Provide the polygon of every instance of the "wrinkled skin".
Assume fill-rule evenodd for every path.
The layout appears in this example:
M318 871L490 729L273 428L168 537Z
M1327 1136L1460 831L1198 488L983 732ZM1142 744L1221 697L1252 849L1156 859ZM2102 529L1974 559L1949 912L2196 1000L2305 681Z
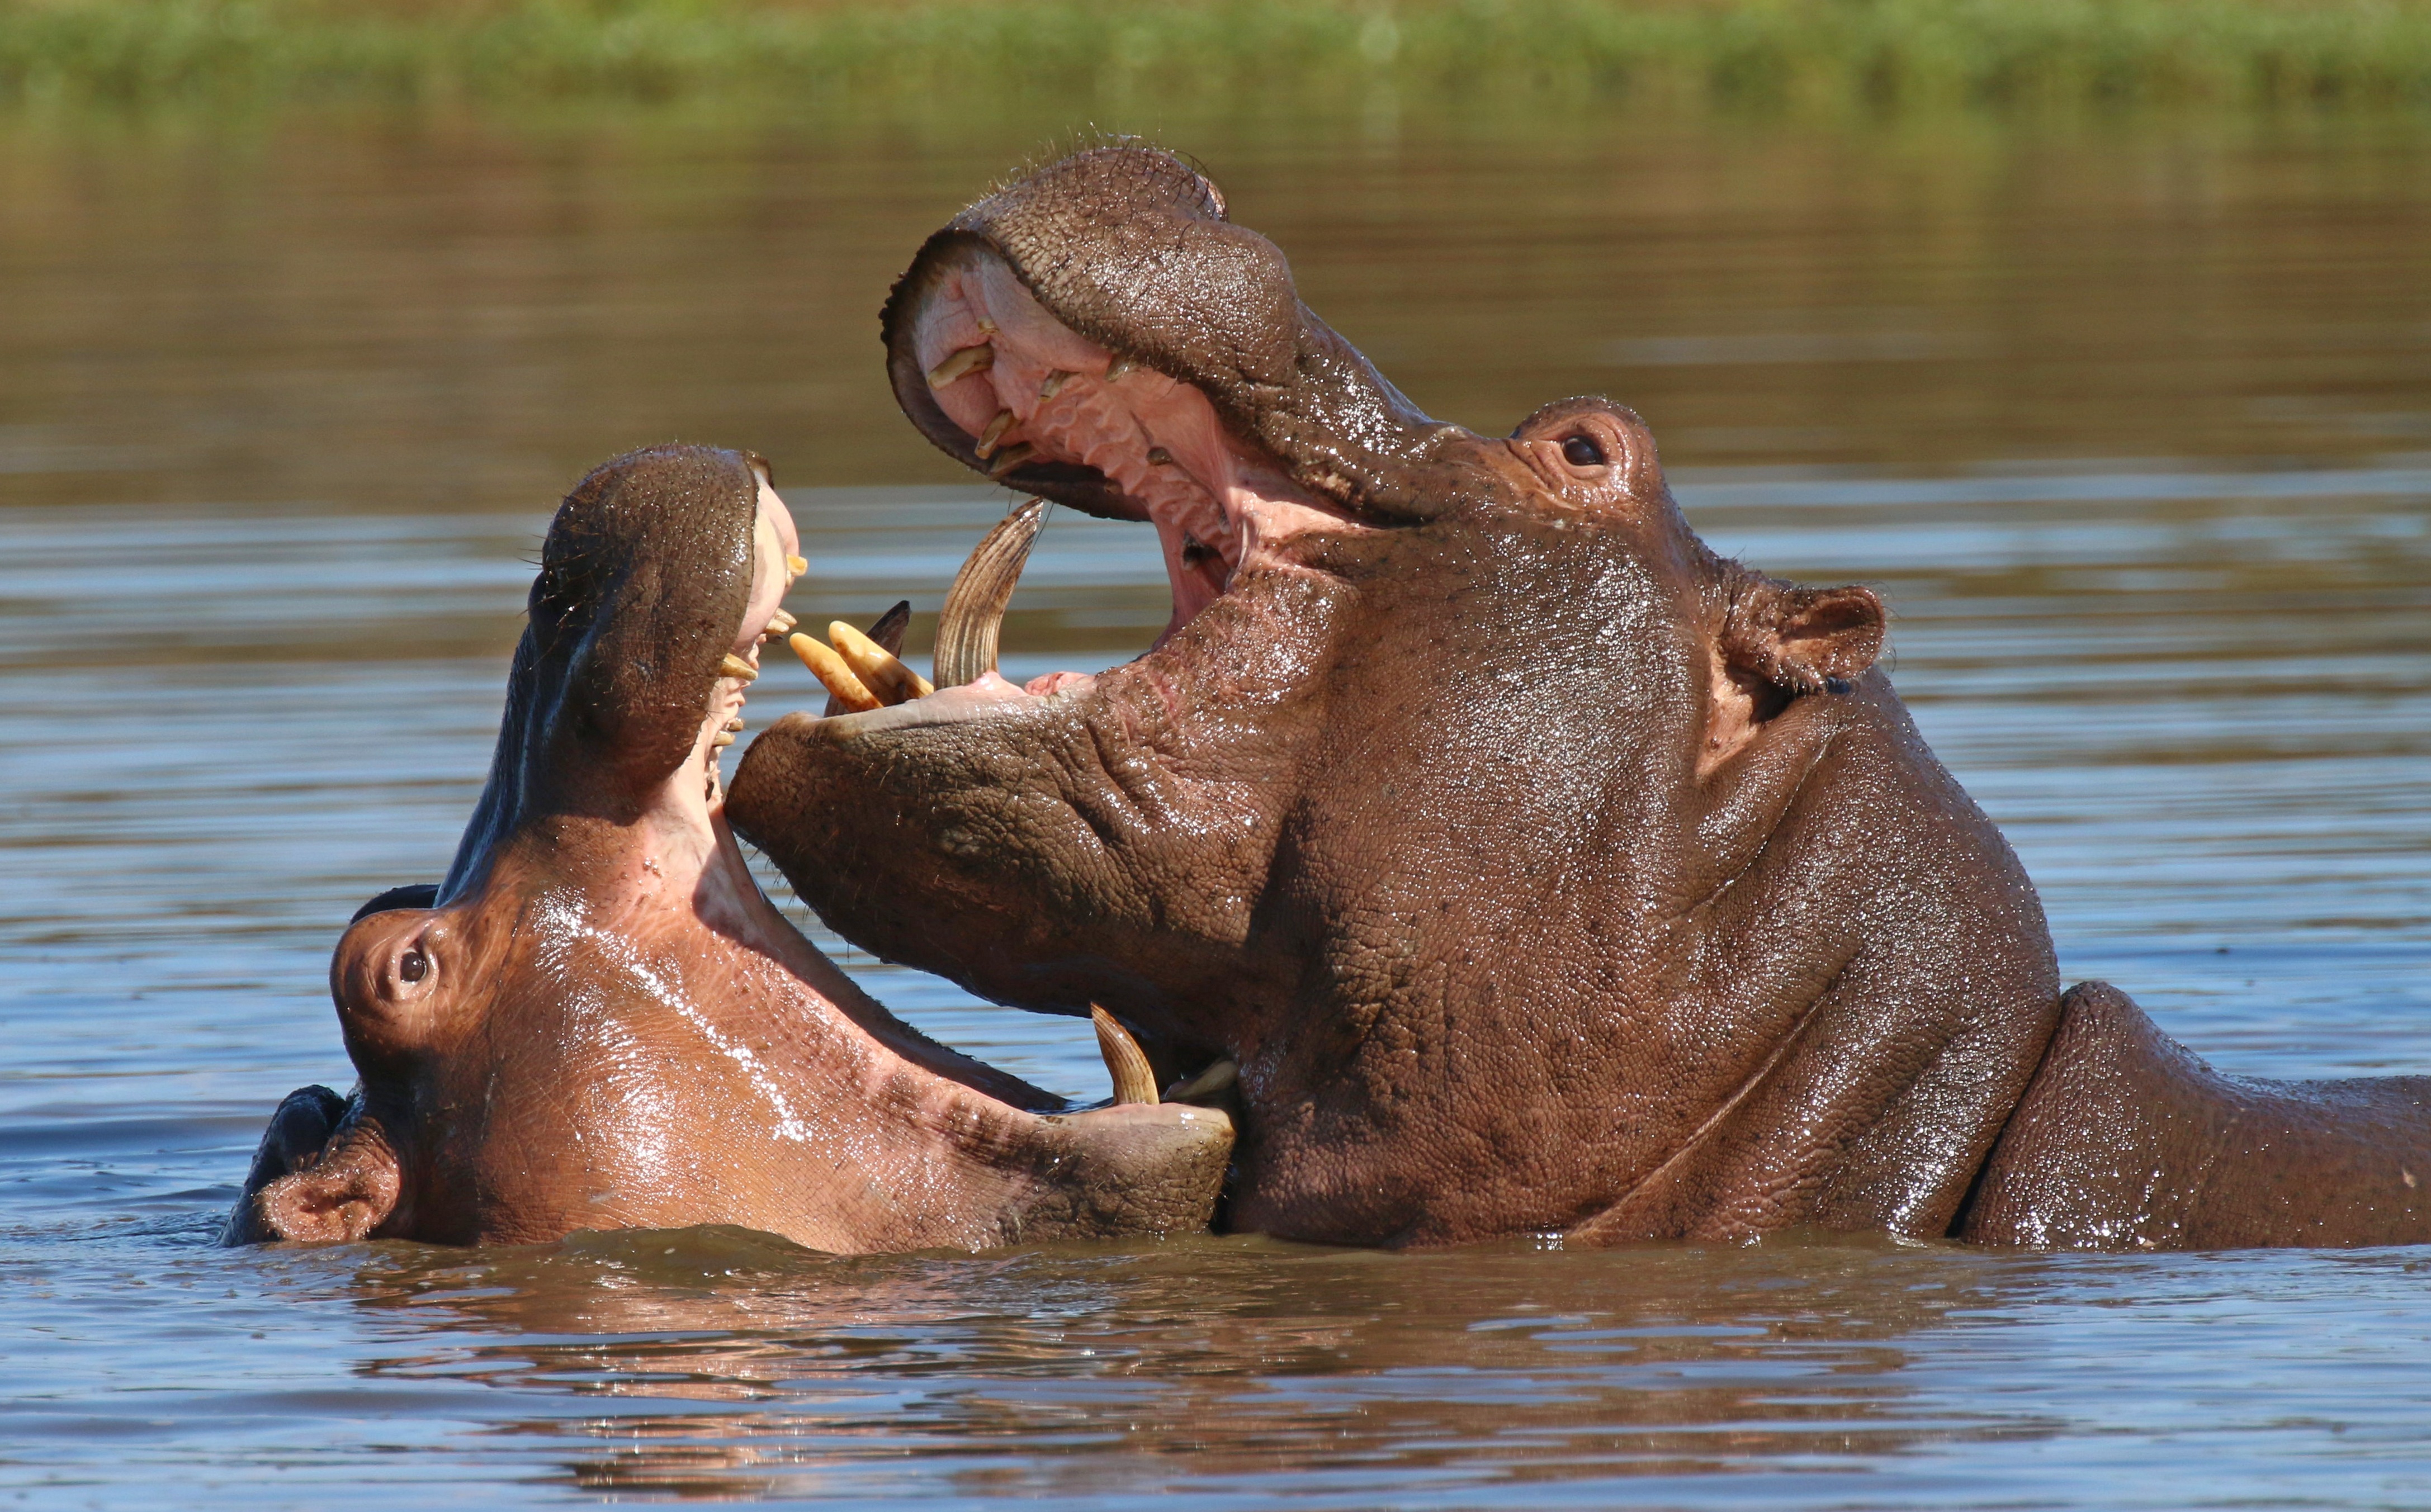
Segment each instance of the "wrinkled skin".
M373 899L335 949L330 979L346 1047L362 1079L351 1099L307 1088L278 1109L226 1232L230 1242L404 1238L457 1243L545 1241L575 1230L739 1224L836 1252L997 1245L1017 1239L1203 1228L1215 1204L1231 1139L1221 1112L1179 1106L1125 1106L1065 1115L1059 1099L920 1038L859 991L778 913L751 880L723 817L715 762L792 571L793 523L753 458L702 448L663 446L606 463L568 495L545 545L491 776L445 882Z
M753 745L733 785L734 822L848 939L1014 1005L1069 1013L1096 1001L1129 1023L1165 1075L1224 1056L1239 1064L1234 1226L1324 1241L1417 1246L1537 1230L1589 1242L1755 1236L1798 1224L2043 1245L2362 1243L2431 1238L2416 1180L2431 1166L2430 1081L2246 1088L2202 1069L2106 987L2063 995L2038 900L2005 841L1926 748L1879 668L1885 613L1866 589L1800 589L1714 557L1684 523L1638 418L1597 398L1552 405L1501 440L1428 420L1298 301L1281 252L1228 220L1214 186L1167 156L1115 146L1055 163L972 208L926 245L887 307L891 373L908 415L944 449L1019 488L1160 530L1174 588L1175 623L1148 656L1095 676L1063 673L1018 690L992 675L917 702L838 720L784 719Z

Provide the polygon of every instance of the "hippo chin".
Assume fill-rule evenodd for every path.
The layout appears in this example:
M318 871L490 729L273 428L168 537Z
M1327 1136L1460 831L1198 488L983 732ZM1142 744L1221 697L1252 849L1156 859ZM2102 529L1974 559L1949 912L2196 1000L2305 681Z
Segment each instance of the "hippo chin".
M892 376L906 413L942 448L1013 487L1157 529L1173 586L1174 620L1151 652L1115 670L1014 687L969 663L970 684L872 713L779 722L741 764L729 809L828 922L855 941L1012 1005L1066 1013L1101 1004L1135 1030L1161 1076L1237 1068L1234 1225L1309 1239L1409 1246L1534 1230L1591 1242L1756 1236L1798 1223L1997 1242L2127 1247L2409 1242L2431 1238L2431 1078L2268 1086L2220 1078L2164 1038L2121 993L2095 983L2063 995L2038 900L2005 841L1926 748L1879 668L1885 611L1864 588L1799 588L1715 557L1685 525L1637 417L1599 398L1551 405L1500 440L1427 419L1299 303L1281 252L1229 220L1215 186L1165 154L1115 146L1066 158L977 204L925 245L885 311Z
M444 883L375 898L337 946L330 975L346 1047L362 1079L350 1100L308 1088L281 1105L225 1233L231 1242L406 1238L443 1242L533 1242L578 1229L737 1224L838 1252L996 1245L1021 1238L1204 1228L1222 1182L1231 1133L1222 1112L1170 1105L1065 1113L1060 1099L925 1039L863 995L782 918L753 882L723 818L716 756L730 740L763 636L791 626L778 604L798 565L792 523L757 460L730 452L669 446L632 454L598 468L567 497L548 532L490 778Z

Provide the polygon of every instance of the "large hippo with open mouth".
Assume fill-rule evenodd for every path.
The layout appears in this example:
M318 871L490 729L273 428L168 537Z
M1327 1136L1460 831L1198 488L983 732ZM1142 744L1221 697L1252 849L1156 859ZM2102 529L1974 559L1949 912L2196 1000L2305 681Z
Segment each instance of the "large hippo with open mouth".
M1014 1005L1072 1013L1099 1004L1136 1032L1161 1077L1237 1080L1233 1226L1323 1241L1415 1246L1534 1231L1587 1241L1750 1237L1802 1224L2007 1243L2124 1247L2416 1242L2431 1235L2431 1078L2270 1085L2221 1078L2169 1041L2114 988L2062 989L2037 894L2003 838L1927 749L1879 667L1885 610L1865 588L1801 588L1717 557L1685 525L1637 416L1600 398L1552 404L1499 439L1428 419L1299 302L1282 252L1230 220L1216 186L1170 156L1114 145L1054 163L972 207L925 244L884 311L892 382L908 415L943 449L1014 489L1157 529L1173 586L1173 621L1149 653L1115 670L1014 686L964 658L933 695L839 718L786 717L747 752L728 808L828 922L855 941Z
M723 817L717 756L732 740L763 638L792 628L779 603L799 568L794 524L757 458L703 447L656 447L602 465L567 496L546 537L489 779L444 882L373 899L338 944L329 974L346 1048L362 1080L349 1099L315 1087L291 1095L275 1117L224 1234L230 1242L406 1238L443 1242L536 1242L582 1229L739 1224L835 1252L983 1247L1024 1239L1203 1229L1217 1200L1231 1138L1222 1111L1135 1102L1087 1111L922 1038L862 992L778 912L751 878Z

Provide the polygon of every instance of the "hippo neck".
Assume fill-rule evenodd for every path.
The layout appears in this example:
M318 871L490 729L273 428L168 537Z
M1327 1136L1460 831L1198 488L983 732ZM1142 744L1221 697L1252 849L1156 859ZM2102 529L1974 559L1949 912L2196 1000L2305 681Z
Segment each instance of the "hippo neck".
M894 1055L1019 1108L1060 1110L1065 1100L931 1039L894 1017L801 934L761 889L726 820L722 794L712 794L689 762L629 819L558 810L528 817L479 860L482 888L505 883L536 897L541 891L579 899L590 924L635 934L674 932L691 937L687 956L707 962L739 952L772 962L803 993L846 1017Z

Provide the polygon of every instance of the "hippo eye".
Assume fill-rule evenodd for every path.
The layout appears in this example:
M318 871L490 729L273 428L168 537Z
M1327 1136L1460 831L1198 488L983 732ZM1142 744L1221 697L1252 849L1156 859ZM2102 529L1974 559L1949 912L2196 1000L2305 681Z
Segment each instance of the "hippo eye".
M1581 434L1568 437L1563 442L1563 453L1567 461L1574 467L1607 466L1608 459L1599 442L1590 436Z
M409 983L420 982L428 975L430 964L428 955L417 947L404 953L399 961L397 971L402 980Z

